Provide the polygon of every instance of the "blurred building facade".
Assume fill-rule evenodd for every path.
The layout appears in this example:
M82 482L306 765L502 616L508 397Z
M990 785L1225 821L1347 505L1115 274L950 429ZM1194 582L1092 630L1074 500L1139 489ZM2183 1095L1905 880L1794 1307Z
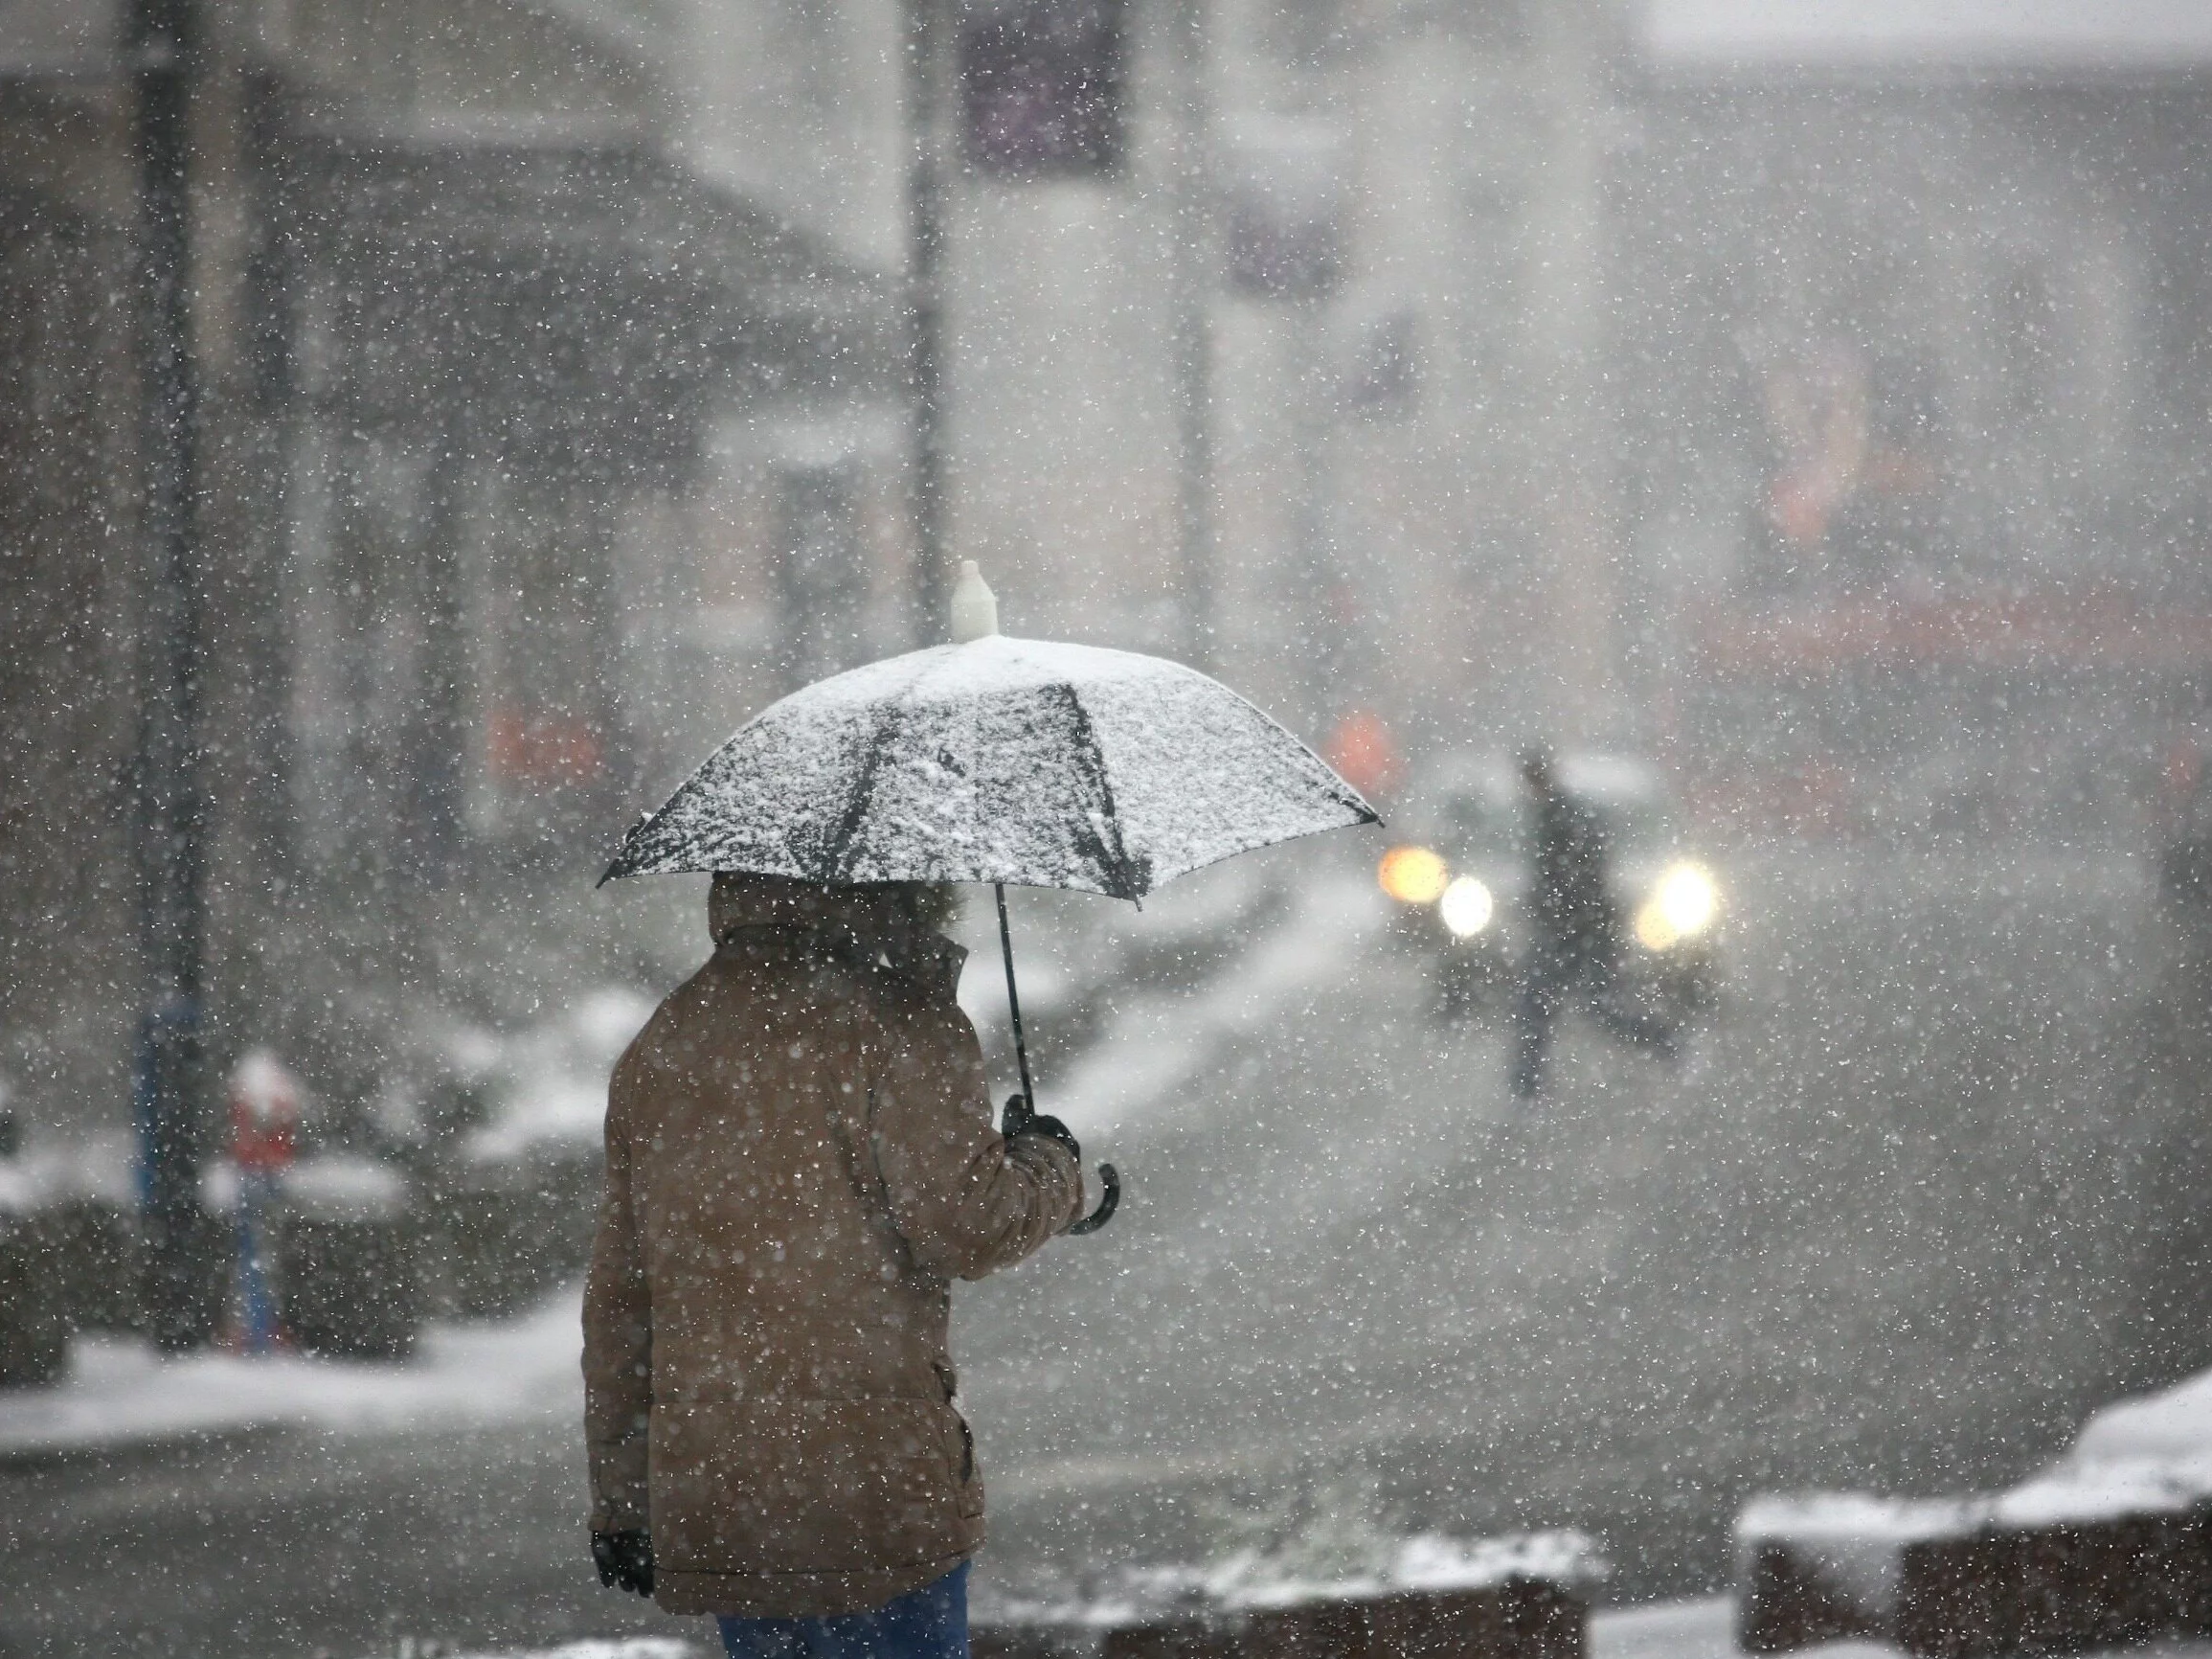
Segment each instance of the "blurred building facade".
M2212 126L2212 29L2175 9L2089 17L2060 8L1870 6L1807 19L1737 0L1495 0L1439 9L1394 0L1217 0L1206 6L1207 287L1214 396L1215 662L1318 741L1351 709L1380 710L1409 751L1508 745L1535 733L1666 753L1707 810L1745 828L1882 835L2048 834L2135 843L2175 744L2203 743L2212 620L2204 590L2205 139ZM956 247L956 540L1017 580L1029 626L1172 647L1190 584L1172 557L1172 266L1179 9L1129 8L1133 148L1119 176L1066 181L967 177Z
M1749 826L2043 825L2017 802L2074 800L2087 825L2202 715L2207 655L2206 141L2212 42L2097 36L1765 40L1749 0L1096 0L1055 8L974 0L943 15L949 555L982 561L1015 631L1190 649L1317 741L1353 709L1379 711L1408 758L1547 734L1666 752L1708 804ZM899 277L908 250L908 34L900 0L202 0L210 41L197 107L194 319L209 398L202 530L210 571L218 1026L302 1053L358 1024L360 1066L424 1004L502 1018L562 978L688 946L688 889L591 900L586 878L619 828L775 692L915 639ZM133 204L120 7L0 0L0 531L7 770L0 845L24 943L0 998L0 1038L34 1114L110 1122L119 1108L135 982L128 772L136 724ZM995 64L1049 13L1079 84L1113 83L1116 118L1037 167L1004 105L956 96L959 67ZM1205 444L1183 417L1207 393Z
M696 586L711 479L734 428L865 426L848 413L894 398L900 351L894 303L840 219L745 189L739 160L771 173L804 144L770 124L738 154L685 80L696 36L729 21L721 6L203 3L192 95L192 317L202 395L198 530L209 592L203 700L214 1056L267 1041L302 1058L329 1096L366 1099L393 1047L442 1007L500 1019L570 976L629 972L623 913L588 898L593 867L672 739L665 714L757 642L714 639ZM124 7L10 1L0 23L0 374L11 389L0 432L0 534L8 640L0 710L10 747L0 836L18 948L0 1000L0 1032L32 1121L115 1127L127 1121L129 1034L140 997L130 769L151 678L144 625L156 579L138 542L139 307L134 276L137 204Z
M1658 7L1647 24L1620 236L1623 339L1637 341L1624 416L1636 442L1625 487L1644 591L1641 680L1693 775L1749 820L1977 843L2020 832L2127 846L2139 842L2172 747L2201 741L2212 668L2212 608L2204 580L2207 409L2195 369L2212 315L2204 213L2212 110L2212 34L2186 16L2094 19L2029 7L1994 31L1968 7L1922 17L1882 7L1851 32L1794 37L1749 7Z

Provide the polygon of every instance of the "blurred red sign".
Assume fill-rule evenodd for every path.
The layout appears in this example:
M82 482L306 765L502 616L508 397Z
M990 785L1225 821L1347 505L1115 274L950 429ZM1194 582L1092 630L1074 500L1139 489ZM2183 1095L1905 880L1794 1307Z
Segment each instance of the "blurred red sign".
M492 711L487 731L486 762L491 775L502 782L573 784L587 782L598 776L603 762L602 745L597 731L589 722L566 717L530 716L509 707Z
M1356 710L1347 713L1338 723L1323 749L1323 757L1347 783L1370 800L1389 793L1402 774L1402 764L1387 724L1371 711Z

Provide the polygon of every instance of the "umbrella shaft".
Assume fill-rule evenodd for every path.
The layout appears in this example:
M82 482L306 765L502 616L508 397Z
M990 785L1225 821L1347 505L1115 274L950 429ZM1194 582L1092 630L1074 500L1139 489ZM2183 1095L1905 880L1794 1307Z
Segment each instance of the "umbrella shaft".
M1035 1103L1027 1058L1011 947L1010 933L1004 883L995 883L995 890L1012 1027L1016 1048L1019 1072L1024 1100L1032 1111Z

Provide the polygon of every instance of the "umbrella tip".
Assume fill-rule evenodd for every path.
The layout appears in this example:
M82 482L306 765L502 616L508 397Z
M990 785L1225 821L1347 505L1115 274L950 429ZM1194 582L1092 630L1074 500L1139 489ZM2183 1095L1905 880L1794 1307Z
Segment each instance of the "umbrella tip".
M952 595L950 608L951 637L954 644L964 644L999 633L996 598L982 579L977 560L961 560L958 582Z

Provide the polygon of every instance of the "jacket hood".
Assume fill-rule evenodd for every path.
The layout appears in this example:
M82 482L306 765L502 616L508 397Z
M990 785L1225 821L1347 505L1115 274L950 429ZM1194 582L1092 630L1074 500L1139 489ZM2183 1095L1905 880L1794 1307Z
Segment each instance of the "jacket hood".
M883 931L883 904L865 888L828 885L778 876L721 873L714 875L709 898L709 932L717 945L727 943L734 932L750 927L783 927L809 930L846 931L866 938Z
M721 873L714 875L709 898L709 928L716 946L727 945L734 935L744 929L769 927L845 937L859 956L886 959L891 967L937 993L954 995L966 948L934 931L913 927L885 886L822 884L779 876Z

